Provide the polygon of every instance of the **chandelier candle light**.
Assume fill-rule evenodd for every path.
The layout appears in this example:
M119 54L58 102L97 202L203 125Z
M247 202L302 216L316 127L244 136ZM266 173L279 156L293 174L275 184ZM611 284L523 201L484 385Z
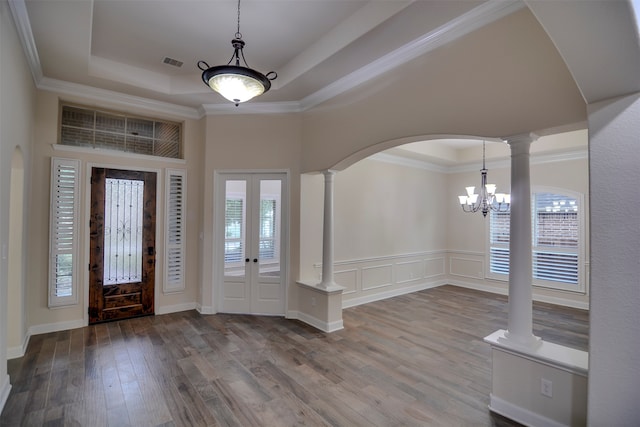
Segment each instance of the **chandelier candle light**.
M237 31L234 38L231 42L234 49L234 52L227 65L223 65L211 67L204 61L199 61L197 65L199 69L203 71L202 78L205 84L215 91L219 93L237 106L241 103L249 100L268 91L271 86L271 81L277 78L277 73L271 71L265 75L255 70L249 68L243 53L243 49L245 45L240 32L240 0L238 0L237 25ZM240 61L241 57L245 66L242 66ZM231 64L235 58L235 65Z
M500 193L496 193L496 184L487 184L487 170L485 164L485 141L483 141L483 163L481 171L481 182L479 194L475 194L475 186L466 187L467 195L458 196L460 204L464 212L473 213L481 210L485 218L489 211L504 212L509 211L511 198L510 194Z

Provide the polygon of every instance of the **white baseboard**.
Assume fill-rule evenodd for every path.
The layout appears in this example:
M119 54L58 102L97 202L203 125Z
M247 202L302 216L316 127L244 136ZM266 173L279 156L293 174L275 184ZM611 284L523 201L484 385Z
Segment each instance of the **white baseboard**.
M194 301L189 303L185 303L165 306L159 307L156 308L155 313L157 315L167 314L172 313L197 309L197 305Z
M9 375L5 375L5 377L1 379L0 386L0 413L1 413L8 398L11 388L10 379Z
M419 291L433 288L444 285L448 283L446 280L439 280L437 281L428 283L424 283L407 287L398 288L383 292L381 292L355 298L345 300L343 295L343 309L377 301L386 299Z
M491 411L529 427L569 427L563 424L539 414L513 404L491 394L489 408Z
M198 303L196 303L195 309L201 314L217 314L217 312L213 307L209 306L204 306Z
M316 318L307 314L296 311L288 311L286 315L286 319L296 319L308 324L312 326L321 331L329 333L344 329L342 318L338 321L330 322L326 322Z
M36 325L29 327L28 332L28 336L31 336L46 333L55 332L79 328L87 326L87 323L82 319L77 320L54 323Z
M532 300L546 303L558 305L585 310L589 310L589 305L590 304L564 298L551 296L537 295L534 292ZM482 291L503 295L508 295L508 288L496 287L456 280L449 280L447 284L460 287Z
M26 350L30 339L30 335L28 333L24 338L21 346L9 347L7 350L7 359L13 359L21 357L26 353Z

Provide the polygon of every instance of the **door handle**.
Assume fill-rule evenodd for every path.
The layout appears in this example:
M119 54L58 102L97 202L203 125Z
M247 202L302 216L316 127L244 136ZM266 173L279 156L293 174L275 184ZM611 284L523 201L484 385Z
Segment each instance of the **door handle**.
M258 260L259 259L255 258L253 260L254 263L258 262Z
M245 261L246 262L248 263L250 260L249 258L246 258Z

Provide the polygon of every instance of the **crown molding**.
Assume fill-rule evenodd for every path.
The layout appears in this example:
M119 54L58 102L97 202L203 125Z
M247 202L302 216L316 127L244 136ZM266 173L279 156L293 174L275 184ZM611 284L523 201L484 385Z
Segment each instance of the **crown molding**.
M36 87L44 77L33 33L31 28L25 1L23 0L9 0L8 2L25 55Z
M530 153L530 164L534 165L568 161L577 160L588 159L588 148L580 149L578 149L553 153ZM476 163L469 163L450 167L447 169L447 173L476 172L480 170L480 160ZM486 169L493 169L510 168L512 162L508 159L501 159L486 162Z
M435 172L450 174L456 173L477 172L480 170L480 162L475 162L452 166L441 165L421 160L408 158L383 152L379 152L366 158L372 160ZM542 153L530 155L530 164L532 165L588 159L588 150L585 148L555 153ZM487 169L499 169L510 168L510 159L498 159L500 160L487 161L486 164Z
M72 96L75 96L100 102L108 102L125 107L134 107L155 112L179 117L185 119L199 119L203 116L199 109L164 102L125 94L118 92L97 88L90 86L43 77L37 87L42 90L60 93Z
M444 173L448 173L449 168L448 167L421 160L413 159L383 152L379 152L368 157L366 159L374 160L387 163L434 172Z
M294 113L301 112L302 110L299 102L294 101L290 102L273 102L269 103L265 102L253 102L243 103L236 107L236 106L230 103L220 104L202 104L202 110L205 115L220 115L243 114L273 114Z

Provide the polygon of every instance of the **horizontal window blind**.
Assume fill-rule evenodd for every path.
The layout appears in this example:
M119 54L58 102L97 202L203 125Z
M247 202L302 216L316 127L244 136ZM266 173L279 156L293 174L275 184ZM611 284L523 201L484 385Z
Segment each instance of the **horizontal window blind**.
M51 177L50 230L50 261L49 284L49 307L68 305L77 303L77 261L79 186L80 161L71 159L52 158Z
M261 199L260 216L260 230L259 253L259 258L262 260L274 259L276 255L276 200L272 199Z
M580 279L579 269L580 261L580 240L581 236L580 221L580 205L577 198L548 192L533 193L532 202L532 230L533 274L534 282L539 281L555 283L559 283L559 288L566 289L566 285L577 289ZM496 274L509 274L509 241L510 213L503 213L491 212L490 217L489 246L489 260L490 272Z
M243 236L244 224L244 200L240 198L227 198L225 208L225 263L234 263L241 262L244 257L244 250L243 246L244 240Z

